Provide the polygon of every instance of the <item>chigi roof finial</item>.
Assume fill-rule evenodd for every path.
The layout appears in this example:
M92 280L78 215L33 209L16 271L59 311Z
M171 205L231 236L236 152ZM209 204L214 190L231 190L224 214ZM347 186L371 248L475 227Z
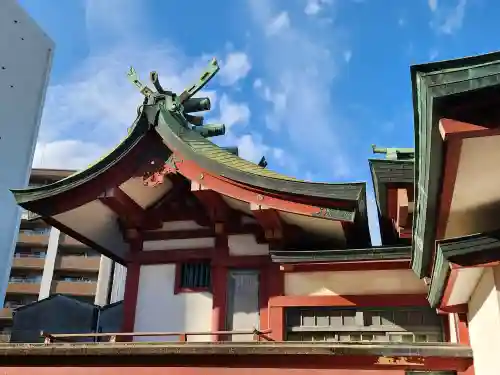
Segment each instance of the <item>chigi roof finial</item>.
M374 154L386 154L386 159L391 160L405 160L414 159L415 155L414 148L382 148L375 146L377 145L372 144L372 150Z
M211 109L211 103L209 97L194 98L193 96L201 90L216 74L220 69L217 61L214 57L198 80L188 87L179 95L171 91L164 89L160 82L158 73L154 71L150 73L150 77L154 90L145 85L140 81L134 68L132 66L127 74L129 79L139 90L145 97L144 104L154 104L160 102L162 106L186 128L196 132L205 138L224 135L226 129L224 124L204 124L204 117L190 114L196 112L207 111ZM238 152L237 147L221 147L230 153L237 156ZM268 165L264 157L258 165L264 168Z

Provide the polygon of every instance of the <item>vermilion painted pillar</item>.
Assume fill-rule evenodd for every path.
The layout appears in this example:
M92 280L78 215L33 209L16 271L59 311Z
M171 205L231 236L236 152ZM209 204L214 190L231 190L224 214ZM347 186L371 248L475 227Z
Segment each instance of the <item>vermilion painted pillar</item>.
M143 240L138 238L129 244L132 257L131 261L127 263L127 271L123 303L123 313L122 332L134 332L135 316L137 305L140 271L141 264L135 259L134 255L141 251L142 251ZM121 341L132 341L133 337L124 337Z

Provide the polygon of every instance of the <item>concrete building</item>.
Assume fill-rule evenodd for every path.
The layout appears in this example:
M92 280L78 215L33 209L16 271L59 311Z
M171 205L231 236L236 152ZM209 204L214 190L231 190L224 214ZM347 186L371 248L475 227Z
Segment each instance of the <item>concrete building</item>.
M20 212L9 190L13 186L27 186L38 133L46 89L48 84L54 47L54 43L38 26L19 5L16 0L1 0L0 5L0 157L2 161L0 169L0 301L3 302L11 267L12 255L15 245Z
M109 303L121 300L119 289L112 296L110 286L110 281L117 267L113 261L69 236L50 226L40 219L33 221L34 215L28 211L23 210L11 271L3 308L0 312L0 331L5 340L8 336L12 322L12 314L15 309L56 294L71 296L85 302L103 306ZM43 186L69 176L75 171L66 170L32 169L29 187Z

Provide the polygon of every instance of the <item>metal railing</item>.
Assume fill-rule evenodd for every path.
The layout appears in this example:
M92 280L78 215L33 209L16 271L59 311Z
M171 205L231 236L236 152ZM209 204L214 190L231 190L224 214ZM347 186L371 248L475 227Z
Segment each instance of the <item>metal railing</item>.
M118 333L87 333L65 334L52 334L47 332L41 331L40 335L44 338L44 343L47 344L58 342L77 342L77 340L87 338L92 338L97 342L103 339L107 342L113 343L127 340L134 337L176 337L178 338L177 342L188 342L188 337L199 336L216 336L231 337L235 335L253 335L253 341L275 341L267 335L273 331L269 330L265 330L261 331L256 329L251 330L224 331L206 332L140 332ZM219 340L223 342L228 340Z
M38 277L10 277L9 279L9 283L32 284L41 283L42 277L40 276Z

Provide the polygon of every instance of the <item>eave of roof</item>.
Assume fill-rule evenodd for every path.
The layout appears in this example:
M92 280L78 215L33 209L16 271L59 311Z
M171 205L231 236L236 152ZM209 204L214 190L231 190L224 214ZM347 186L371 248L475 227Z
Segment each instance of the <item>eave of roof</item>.
M415 208L413 227L412 269L420 278L427 275L435 246L436 219L441 181L441 172L443 144L438 128L439 114L436 110L436 104L442 99L452 95L469 92L493 86L500 84L500 51L489 54L427 64L411 66L411 71L415 132L415 149L418 160L415 164L415 200L417 204Z
M136 119L131 130L125 139L121 142L109 153L85 169L72 174L67 177L47 185L34 187L29 187L25 189L11 189L18 204L24 208L30 210L33 202L39 201L51 198L57 195L68 192L94 179L98 176L104 173L126 156L144 137L150 128L150 126L141 112ZM43 216L45 214L35 211Z
M297 263L320 262L339 262L362 261L410 259L411 253L411 246L386 247L382 246L381 247L361 248L357 249L327 250L271 250L270 252L272 261L278 263Z
M438 241L434 267L429 290L427 297L431 307L437 307L442 300L448 279L451 270L450 263L458 264L465 267L477 265L485 263L489 261L500 260L500 231L478 234ZM465 256L467 256L467 260L463 261Z

